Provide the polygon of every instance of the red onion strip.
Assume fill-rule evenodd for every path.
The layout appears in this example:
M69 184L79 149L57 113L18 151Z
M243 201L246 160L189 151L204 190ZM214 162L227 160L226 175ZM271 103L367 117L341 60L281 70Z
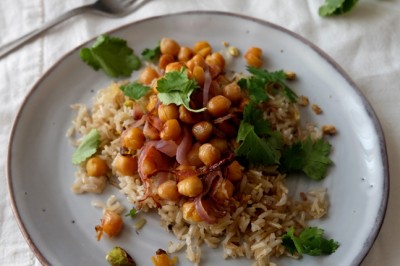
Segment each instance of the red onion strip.
M190 150L192 146L192 137L191 132L187 129L189 128L184 127L183 130L183 138L179 145L178 144L176 155L176 160L179 164L184 165L189 165L189 163L187 159L187 155Z
M205 73L205 79L203 87L203 106L207 106L208 102L210 86L211 86L212 78L209 69L208 64L205 69L204 75Z
M204 206L204 199L203 199L200 197L196 197L194 200L195 208L202 220L210 224L212 224L216 222L217 221L215 217L210 216Z

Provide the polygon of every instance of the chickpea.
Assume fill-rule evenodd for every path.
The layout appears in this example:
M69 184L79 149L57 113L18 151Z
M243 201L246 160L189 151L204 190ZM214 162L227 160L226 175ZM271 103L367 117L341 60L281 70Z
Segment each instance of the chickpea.
M165 122L170 119L178 119L179 117L179 112L178 107L174 104L170 104L166 105L164 104L160 104L158 108L158 115L161 121L164 122Z
M207 55L211 54L212 50L211 45L206 41L202 41L195 43L195 44L193 48L194 53L201 55L204 59Z
M177 56L180 50L180 46L179 45L175 40L168 38L162 38L160 42L160 49L162 54L168 54L174 57Z
M157 191L158 195L163 199L167 200L176 201L179 199L180 195L179 195L177 186L176 182L172 180L168 180L158 186Z
M241 166L237 161L233 161L227 168L227 178L231 181L233 182L241 180L243 175Z
M203 166L203 162L200 160L199 155L199 149L201 145L199 142L196 142L192 147L190 151L188 152L187 157L189 164L192 166L198 167Z
M202 219L198 213L195 206L194 202L190 201L186 202L182 205L182 211L183 217L186 221L191 222L197 223L202 221Z
M250 47L247 51L244 56L248 65L250 66L257 67L261 67L263 63L262 60L262 51L260 48L256 47Z
M228 150L228 143L225 139L219 138L215 138L211 140L210 139L209 143L218 149L220 149L219 150L221 154L227 152Z
M166 73L174 71L179 71L183 68L186 68L185 64L184 64L181 62L174 62L170 63L166 66L165 71Z
M188 67L192 72L195 66L199 66L203 68L204 70L207 66L207 65L204 59L204 57L198 54L197 54L193 56L193 58L186 63Z
M156 106L158 101L158 99L157 95L150 95L149 100L149 101L146 106L146 110L149 112L152 112L156 110Z
M180 105L179 108L179 119L184 123L190 124L195 123L194 114L188 110L182 105Z
M181 47L178 54L178 60L182 62L186 62L190 60L191 59L193 55L193 51L190 48L186 47Z
M242 92L240 86L235 82L233 82L223 87L223 95L233 102L238 102L242 97Z
M138 169L138 162L137 157L127 156L118 155L115 161L115 166L116 170L120 175L127 176L133 176L137 173Z
M153 160L149 158L147 158L142 162L141 167L142 174L146 176L149 175L153 174L156 171L157 167L156 162Z
M86 170L88 175L91 176L99 177L101 176L105 176L108 170L108 167L106 161L98 157L93 157L89 159L86 164Z
M197 123L192 127L192 133L196 139L200 142L206 142L209 138L211 135L213 130L213 126L210 122L206 121L202 121Z
M166 140L176 140L181 134L181 128L179 123L177 119L169 119L164 123L161 131L160 134L161 139Z
M179 194L189 197L195 197L201 194L203 189L203 184L199 177L194 175L195 176L190 176L178 182L177 186Z
M199 149L199 157L202 162L206 165L209 166L214 164L220 161L221 157L221 155L219 149L218 149L209 143L204 143L206 144L201 145Z
M214 195L213 193L214 198L220 201L228 200L229 199L232 197L234 189L232 182L227 179L219 179L217 183L214 186L213 191Z
M204 69L202 67L198 66L194 66L193 70L192 71L192 76L197 82L200 86L204 86L203 85L205 81L205 76Z
M139 149L143 146L145 139L143 132L140 128L133 127L126 129L122 134L120 138L121 138L121 144L122 146L134 151L135 150Z
M217 52L215 52L210 55L206 57L206 62L210 64L211 63L212 63L218 66L221 70L224 69L225 64L225 60L223 56L219 53Z
M174 62L175 62L175 60L173 56L169 54L165 54L161 55L161 56L159 60L159 65L158 65L160 69L164 69L165 71L166 66L171 63Z
M102 236L103 232L105 232L109 237L113 237L118 235L121 231L123 227L123 221L120 215L108 210L106 210L101 221L101 225L99 227L99 225L95 227L97 234L97 239L100 240Z
M217 95L210 99L207 105L207 109L210 114L214 117L220 117L226 115L229 111L229 109L231 105L231 101L226 97L221 95Z
M138 81L140 83L147 85L151 84L154 79L158 78L158 73L153 67L149 66L147 66L141 73L139 76Z

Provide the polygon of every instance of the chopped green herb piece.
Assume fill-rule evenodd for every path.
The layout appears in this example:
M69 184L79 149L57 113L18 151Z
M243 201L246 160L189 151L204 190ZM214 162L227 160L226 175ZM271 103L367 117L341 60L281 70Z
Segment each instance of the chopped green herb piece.
M325 0L325 3L319 9L319 15L325 17L335 15L340 15L345 13L351 11L352 8L357 4L358 0Z
M137 214L137 210L134 208L133 208L129 211L130 212L125 215L127 218L128 216L132 218Z
M301 142L300 141L295 143L284 150L281 158L280 171L285 172L301 171L309 177L314 180L320 180L326 176L328 166L333 162L329 159L329 154L331 150L331 144L323 139L319 139L316 141L312 141L309 137L305 141Z
M272 134L273 131L270 127L269 121L264 119L262 110L256 106L256 104L251 102L244 108L243 115L243 119L242 121L246 122L254 126L254 130L256 134L261 136L269 134Z
M160 46L159 43L155 48L151 49L148 48L144 49L142 53L141 54L143 58L144 59L148 61L152 61L156 60L160 57L161 53Z
M190 97L192 93L197 87L197 83L193 80L188 78L186 73L186 69L183 68L179 71L174 71L166 73L164 77L158 80L157 85L158 97L161 102L165 104L169 104L173 103L177 105L182 105L190 111L195 112L203 112L206 108L197 109L197 110L190 108L189 104L190 102Z
M106 256L106 260L113 266L136 266L136 264L132 257L123 249L119 247L114 247Z
M73 154L72 157L72 163L74 164L78 164L84 161L88 158L92 156L97 150L100 144L100 135L99 133L96 129L92 129L88 134L84 136L80 144Z
M300 254L307 254L313 256L327 255L331 254L335 252L339 246L338 242L332 239L328 240L323 235L325 230L315 227L311 227L305 228L300 234L298 238L294 234L294 229L292 226L285 235L282 236L282 243L293 255L296 251Z
M125 85L121 85L120 88L123 92L125 95L134 100L138 100L146 94L150 89L150 87L148 86L143 85L137 82L132 82L130 83Z
M120 77L122 76L129 77L134 70L138 70L141 66L141 62L132 49L128 47L126 40L108 35L100 35L91 48L82 48L80 51L80 55L83 61L85 62L96 70L103 69L106 74L111 77Z

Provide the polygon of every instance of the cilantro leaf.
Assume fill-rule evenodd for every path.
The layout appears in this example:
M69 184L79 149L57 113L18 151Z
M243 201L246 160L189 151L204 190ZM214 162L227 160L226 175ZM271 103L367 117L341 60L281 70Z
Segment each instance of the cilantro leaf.
M286 234L282 236L282 243L293 255L296 251L300 254L306 254L314 256L327 255L331 254L336 251L339 246L338 242L332 239L329 240L324 237L324 230L317 227L311 227L305 228L297 238L294 234L294 229L293 227L288 230Z
M264 119L263 115L263 111L259 108L254 103L250 103L245 106L243 113L243 121L248 123L254 126L254 130L256 134L262 136L262 135L271 134L272 132L268 121Z
M279 168L283 172L287 172L300 171L307 175L310 178L314 180L320 180L326 176L328 166L333 162L329 159L329 154L331 150L331 145L329 142L319 139L315 142L308 138L302 142L301 141L297 142L285 149L282 155Z
M325 3L319 9L319 15L324 17L343 14L350 11L353 7L357 4L358 0L325 0Z
M100 144L100 135L97 129L92 129L88 134L84 136L80 144L73 154L72 157L72 163L74 164L78 164L84 161L88 158L92 156L97 150Z
M133 208L129 211L130 212L125 215L127 217L131 217L132 218L137 214L137 210L134 208Z
M143 85L137 82L133 82L125 85L121 85L120 88L123 92L125 95L134 100L138 100L146 94L150 89L150 87L148 86Z
M85 62L96 70L102 69L107 75L111 77L130 76L133 71L139 69L141 65L139 58L135 55L133 50L128 47L126 40L108 35L100 35L90 49L86 47L80 50L80 56L84 62Z
M148 61L153 61L159 58L161 54L160 45L158 44L155 48L151 49L147 48L143 50L141 54L144 59Z
M197 109L193 109L189 107L191 93L196 89L197 85L196 81L188 78L186 73L186 69L183 68L179 71L174 71L166 73L164 77L158 80L157 85L158 96L159 100L165 104L169 104L173 103L177 105L182 105L190 111L195 112L203 112L206 108Z

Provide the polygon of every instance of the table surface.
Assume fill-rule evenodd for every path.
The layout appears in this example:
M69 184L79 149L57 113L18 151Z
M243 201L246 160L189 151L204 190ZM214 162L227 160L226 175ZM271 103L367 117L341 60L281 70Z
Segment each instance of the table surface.
M0 256L0 265L40 265L28 246L19 230L10 206L5 170L5 158L10 130L15 116L22 101L35 81L65 53L87 40L123 24L151 16L190 10L216 10L248 15L280 25L299 34L317 45L345 69L362 91L373 107L381 123L386 139L390 170L390 196L384 224L374 245L362 264L363 266L382 265L400 265L400 253L397 249L400 245L400 233L395 229L400 223L400 193L395 193L399 186L400 164L396 162L400 155L400 127L398 122L400 107L400 82L398 78L400 71L400 0L361 0L350 13L332 18L323 18L318 15L318 7L322 4L323 0L287 0L283 1L261 0L250 0L246 1L234 0L195 1L179 0L152 0L136 12L126 17L117 19L108 19L92 14L79 15L54 28L0 61L0 154L5 154L0 161ZM34 29L50 19L70 9L91 2L86 0L60 1L48 0L0 0L0 45L12 40L22 34Z

